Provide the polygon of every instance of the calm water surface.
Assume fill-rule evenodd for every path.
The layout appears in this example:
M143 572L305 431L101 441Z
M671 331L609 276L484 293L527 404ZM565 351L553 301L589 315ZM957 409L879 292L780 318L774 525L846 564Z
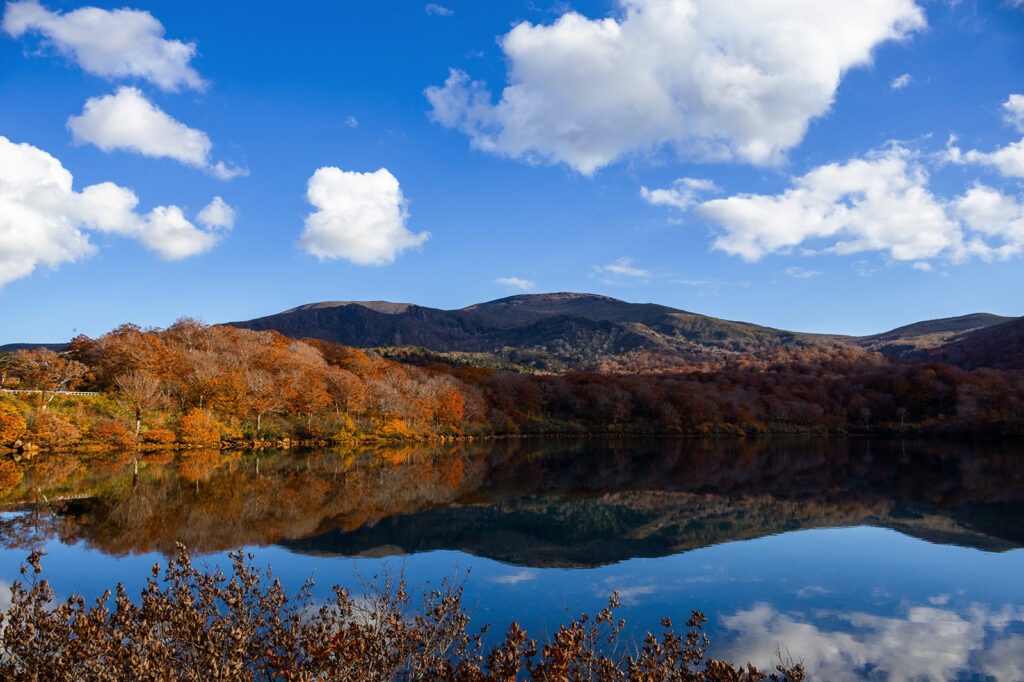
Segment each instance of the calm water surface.
M0 581L11 583L31 546L45 547L44 571L61 597L76 591L92 597L121 580L137 595L152 565L183 541L209 566L227 566L226 551L242 546L292 587L312 576L325 599L334 582L358 591L375 575L403 573L411 585L436 585L448 577L466 578L465 598L476 623L490 622L500 631L514 618L539 637L581 611L595 613L617 589L632 635L640 636L667 615L681 624L694 608L707 614L714 655L769 667L778 648L803 661L816 680L1024 680L1024 451L1018 446L971 446L937 443L853 441L708 442L688 440L488 443L426 448L350 449L252 454L195 453L147 458L136 478L129 457L114 455L86 464L72 457L38 457L22 483L20 496L39 503L0 514Z

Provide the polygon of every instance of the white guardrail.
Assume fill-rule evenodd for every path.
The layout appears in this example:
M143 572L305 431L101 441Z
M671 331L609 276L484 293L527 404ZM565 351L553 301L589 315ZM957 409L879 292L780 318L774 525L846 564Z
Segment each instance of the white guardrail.
M4 393L21 394L47 394L54 393L51 391L35 390L25 389L0 389L0 392ZM56 395L85 396L95 396L100 394L97 392L81 391L56 391Z

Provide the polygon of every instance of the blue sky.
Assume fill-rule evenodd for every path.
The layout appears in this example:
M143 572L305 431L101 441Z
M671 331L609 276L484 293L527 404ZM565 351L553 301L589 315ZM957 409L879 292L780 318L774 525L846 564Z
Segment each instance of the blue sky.
M985 311L1014 316L1024 314L1024 2L679 0L451 2L73 2L5 2L0 56L0 343L61 341L81 333L97 336L124 322L163 327L186 315L211 323L261 316L319 300L393 300L449 309L524 292L585 291L800 331L869 334L919 320Z

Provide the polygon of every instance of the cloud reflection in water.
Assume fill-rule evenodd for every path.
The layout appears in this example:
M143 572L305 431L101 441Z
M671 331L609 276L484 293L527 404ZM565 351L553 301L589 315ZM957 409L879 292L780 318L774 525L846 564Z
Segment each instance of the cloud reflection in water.
M859 612L845 613L825 610L806 612L794 611L782 612L765 602L722 618L723 625L737 634L737 639L717 654L731 660L748 661L770 669L774 652L782 645L795 659L802 660L811 678L841 682L872 678L897 682L923 680L952 680L965 670L982 671L998 680L1024 680L1024 637L1014 632L1024 626L1024 607L1008 606L995 610L981 604L971 604L961 609L944 609L933 606L903 606L901 615L889 617ZM836 622L848 624L849 630L834 629Z

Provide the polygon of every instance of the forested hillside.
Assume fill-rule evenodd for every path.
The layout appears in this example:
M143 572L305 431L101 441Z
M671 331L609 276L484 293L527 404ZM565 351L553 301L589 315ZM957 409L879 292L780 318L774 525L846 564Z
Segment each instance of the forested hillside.
M184 318L165 330L143 330L127 324L96 339L77 337L63 354L46 349L23 350L0 356L0 444L25 451L79 447L245 446L284 441L339 442L366 439L409 439L553 433L679 433L748 435L772 432L968 432L988 434L1020 434L1024 425L1024 377L1018 372L987 369L963 370L940 362L905 364L851 346L776 348L708 368L696 365L669 372L531 374L500 369L442 364L405 365L367 351L316 340L294 340L277 333L206 325ZM75 389L95 394L69 395Z

